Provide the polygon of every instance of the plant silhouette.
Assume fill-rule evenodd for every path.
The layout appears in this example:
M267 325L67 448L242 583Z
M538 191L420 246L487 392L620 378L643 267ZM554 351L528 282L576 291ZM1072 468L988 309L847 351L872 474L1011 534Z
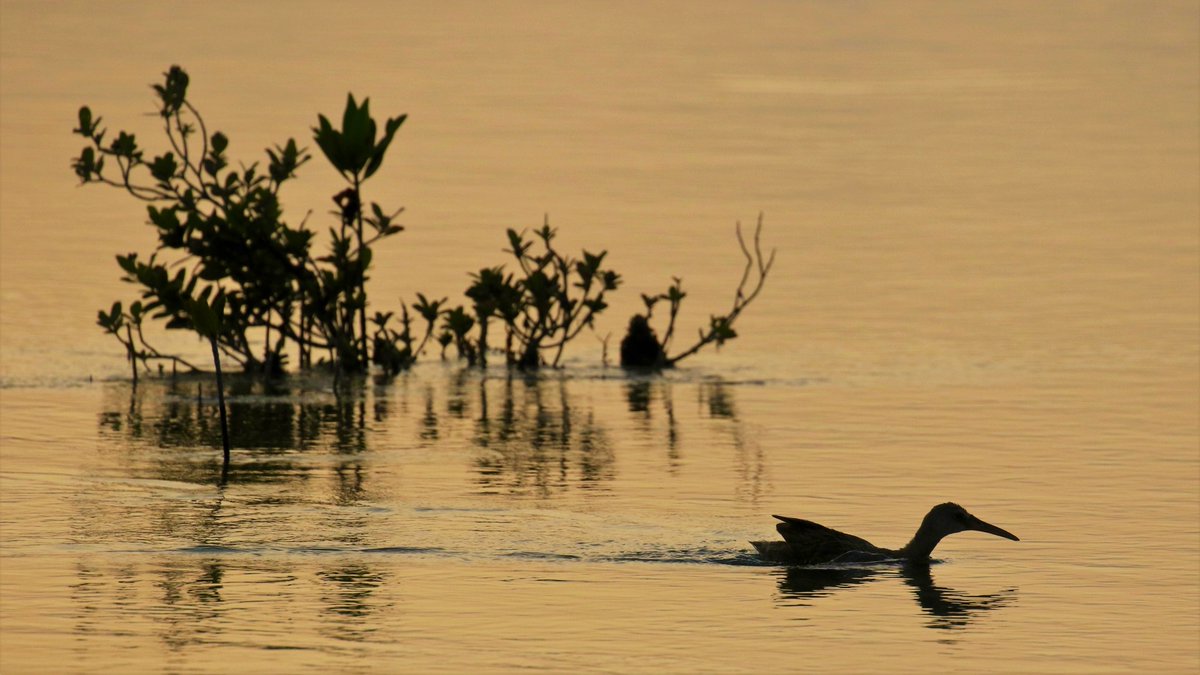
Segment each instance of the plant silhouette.
M366 100L360 105L349 95L341 131L334 128L320 115L314 137L327 158L350 185L335 196L340 226L330 229L329 253L319 257L312 252L315 235L305 221L294 227L283 218L278 191L311 156L292 139L267 151L265 171L256 163L234 167L226 154L230 140L219 131L209 132L206 122L187 96L189 77L183 69L174 65L154 88L159 101L159 113L170 150L149 158L131 133L121 131L110 141L99 117L83 106L75 132L90 141L72 165L81 182L115 186L148 203L147 211L158 238L157 250L144 260L136 252L116 257L127 281L139 285L142 297L125 311L122 302L99 314L98 323L121 342L135 363L164 358L196 370L195 366L177 355L163 353L150 344L143 331L146 317L163 320L167 329L186 329L202 333L191 310L199 300L222 308L216 345L246 371L275 375L284 371L288 345L296 347L302 366L312 366L314 351L328 352L327 364L341 372L365 372L371 352L366 323L367 298L365 285L375 243L404 229L394 220L403 209L388 213L376 202L363 209L362 186L381 166L389 145L406 116L388 119L380 141ZM386 315L381 315L383 323L372 337L375 355L393 372L409 366L415 358L410 333L386 330Z
M530 234L507 229L509 250L517 264L516 272L506 273L503 266L482 269L472 276L473 282L464 293L472 302L473 317L459 306L445 316L443 341L456 344L459 356L486 366L489 349L489 327L497 320L504 328L503 352L506 364L529 370L546 365L558 367L566 345L585 329L593 328L596 317L607 308L606 296L621 285L620 275L602 266L608 251L593 253L583 250L580 259L565 255L553 245L557 232L545 218L542 226Z
M767 257L763 256L760 241L763 221L760 213L755 229L752 249L746 245L739 222L735 229L738 242L746 262L730 311L722 315L711 315L708 328L699 330L697 340L691 345L673 356L668 353L675 331L677 318L686 294L682 288L682 280L676 276L666 292L652 296L643 294L642 298L647 313L632 316L620 347L621 365L626 368L654 369L671 368L684 359L695 354L708 345L714 344L718 347L738 336L732 327L737 318L753 301L761 291L775 259L774 249ZM661 340L650 324L655 305L662 300L667 300L669 316L667 327Z
M364 374L374 366L386 379L412 367L434 335L444 357L450 345L467 364L487 367L490 354L502 354L506 366L525 370L560 366L566 345L595 323L622 282L619 274L605 266L606 250L571 256L558 250L548 217L531 232L507 229L511 272L502 265L478 270L464 294L469 303L451 306L447 298L431 299L418 292L411 308L402 302L399 311L369 311L367 289L374 245L405 230L396 220L405 209L388 209L364 197L364 185L377 173L407 116L390 117L380 126L370 114L370 101L348 94L339 129L323 114L312 129L314 142L347 185L333 196L336 224L328 228L328 249L322 256L313 251L317 233L308 227L308 216L295 226L284 217L278 193L312 157L292 139L266 150L265 168L256 163L232 165L227 136L212 130L188 97L189 75L173 65L153 88L168 149L157 156L148 155L131 132L119 131L113 139L88 106L80 108L75 133L89 141L71 164L79 181L117 187L145 203L158 247L147 258L134 253L116 256L125 281L138 286L141 297L127 306L119 301L98 312L98 324L123 345L136 383L139 369L156 360L200 370L181 355L162 352L146 338L147 319L161 321L167 329L189 330L210 341L217 360L223 353L248 373L275 376L285 373L290 356L298 357L299 368L326 367L336 374ZM758 295L774 261L774 252L764 259L759 242L763 222L760 215L751 254L738 225L737 238L747 263L730 312L713 316L694 344L675 355L668 354L684 294L679 277L663 294L642 296L647 312L632 319L620 349L622 366L667 369L710 344L720 345L737 336L733 322ZM669 320L660 340L651 325L653 309L661 299L669 304Z

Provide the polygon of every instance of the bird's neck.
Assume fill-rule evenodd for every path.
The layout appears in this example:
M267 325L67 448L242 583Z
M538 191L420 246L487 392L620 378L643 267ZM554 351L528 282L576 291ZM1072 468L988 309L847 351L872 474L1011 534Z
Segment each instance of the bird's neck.
M945 535L934 528L923 522L911 541L899 551L899 556L911 560L927 560Z

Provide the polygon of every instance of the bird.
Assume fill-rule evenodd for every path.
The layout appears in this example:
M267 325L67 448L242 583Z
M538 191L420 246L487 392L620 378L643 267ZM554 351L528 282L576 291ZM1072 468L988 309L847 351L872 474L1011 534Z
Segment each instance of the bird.
M817 565L833 563L866 563L893 560L911 563L927 563L933 550L945 536L968 530L980 531L1019 542L1018 537L1003 529L981 520L956 503L946 502L933 507L925 517L911 541L901 549L887 549L876 546L861 538L832 529L804 519L776 515L772 516L781 521L776 528L785 541L751 541L761 558L767 561L795 565Z

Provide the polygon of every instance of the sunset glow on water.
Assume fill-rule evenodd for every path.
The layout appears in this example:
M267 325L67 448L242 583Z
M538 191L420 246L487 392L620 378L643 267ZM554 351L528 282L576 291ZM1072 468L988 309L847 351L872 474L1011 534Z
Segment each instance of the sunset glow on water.
M463 4L189 3L4 3L0 19L0 672L880 672L1195 672L1200 665L1200 316L1200 38L1194 3L853 3ZM505 262L506 231L553 223L566 250L603 250L624 281L595 327L564 350L564 367L527 376L494 364L483 372L432 351L394 382L359 382L337 397L330 377L307 373L270 386L235 378L227 385L234 460L224 482L212 379L152 374L133 387L121 347L95 325L96 310L137 297L113 257L155 246L143 205L102 186L77 186L69 165L83 141L70 133L82 104L155 149L162 138L148 85L174 63L188 69L193 99L247 165L290 136L309 146L318 113L338 116L348 91L369 98L377 116L408 114L370 197L404 208L405 231L376 248L370 279L371 311L396 311L419 292L462 305L469 272ZM630 316L679 276L688 294L678 329L684 341L730 305L744 263L733 232L763 213L762 245L778 254L762 294L737 321L738 337L661 375L628 374L611 363ZM807 570L761 563L748 541L777 538L772 513L806 518L892 548L905 544L931 506L948 500L1021 537L1019 543L971 531L946 538L925 570L890 565ZM289 219L325 233L341 179L318 155L280 195ZM158 334L164 345L200 360L207 347L188 334Z

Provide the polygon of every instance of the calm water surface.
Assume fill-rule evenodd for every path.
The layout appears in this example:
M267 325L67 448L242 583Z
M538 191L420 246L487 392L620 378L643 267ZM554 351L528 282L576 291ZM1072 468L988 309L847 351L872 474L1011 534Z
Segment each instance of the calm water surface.
M0 3L0 671L138 672L579 670L601 672L1195 672L1200 666L1200 221L1200 28L1194 3L764 3L749 9L719 3L394 7L389 4L180 4ZM96 309L128 295L111 255L152 245L140 206L103 189L73 187L74 111L84 103L149 144L157 141L147 84L174 62L190 70L195 100L242 160L292 135L304 141L317 112L337 113L347 90L371 97L377 114L410 113L370 198L406 207L406 232L377 252L371 299L383 311L418 292L459 297L469 270L503 262L503 228L538 225L547 211L568 247L605 248L626 282L597 331L615 343L639 296L685 278L684 335L727 306L741 269L732 227L766 212L764 240L780 257L762 297L739 322L739 339L662 378L635 378L601 366L601 340L584 335L569 351L568 368L529 379L428 360L408 375L336 398L321 378L231 386L235 466L222 482L211 383L153 378L131 388L119 350L93 324ZM770 513L805 516L891 547L905 542L929 506L950 499L1022 537L1019 543L970 532L947 539L925 572L894 567L796 570L756 564L746 541L774 536ZM283 197L293 218L323 219L338 178L315 160ZM174 349L203 354L186 336L165 336Z

